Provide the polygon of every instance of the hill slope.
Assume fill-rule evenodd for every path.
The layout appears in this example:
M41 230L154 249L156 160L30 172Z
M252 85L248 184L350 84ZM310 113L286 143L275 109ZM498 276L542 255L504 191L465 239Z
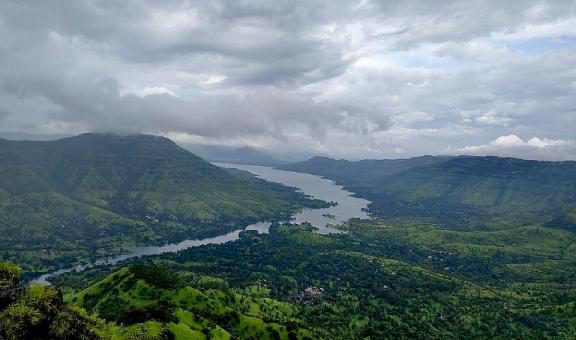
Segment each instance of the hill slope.
M437 164L445 161L449 157L442 157L424 156L407 159L373 160L347 161L343 159L337 160L322 156L317 156L305 161L289 164L277 167L283 170L309 173L312 174L325 177L347 186L371 186L374 181L378 181L384 177L407 170L411 168Z
M28 260L36 262L40 270L54 265L55 261L74 262L78 256L95 255L104 248L109 248L128 242L144 242L181 239L223 232L253 221L275 219L305 205L318 204L291 189L217 167L181 148L166 138L145 135L125 136L94 134L85 135L46 142L22 142L0 140L0 244L2 257L16 260L29 270Z
M265 339L311 338L312 333L304 329L288 328L280 323L296 323L296 306L268 298L262 298L230 289L222 279L204 276L195 281L198 288L186 284L178 275L158 266L152 265L138 265L123 268L69 298L70 302L93 312L98 312L99 316L123 326L119 329L119 335L123 338L137 331L148 336L157 336L163 333L171 333L178 339L204 338L215 339L243 338Z
M470 222L476 225L482 225L487 221L512 224L541 222L576 230L574 215L576 208L576 162L546 162L494 157L439 157L425 156L403 160L368 160L353 162L316 157L308 161L281 167L287 170L306 172L330 178L361 196L373 201L370 207L372 213L378 216L413 217L436 218L444 223L455 225Z

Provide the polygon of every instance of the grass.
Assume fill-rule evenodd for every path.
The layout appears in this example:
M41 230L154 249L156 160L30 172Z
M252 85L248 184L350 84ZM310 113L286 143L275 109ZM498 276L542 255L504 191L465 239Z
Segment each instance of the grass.
M262 297L262 291L254 287L245 289L246 295L241 291L225 291L217 289L209 289L202 291L189 286L172 289L163 289L152 286L143 280L135 278L128 268L123 268L101 280L97 283L75 294L68 295L65 301L85 308L107 318L113 317L108 311L111 307L131 310L153 305L160 300L167 300L177 306L176 314L178 322L174 323L148 322L125 326L122 331L123 335L140 333L155 336L168 329L179 339L186 339L192 336L203 338L208 333L214 339L228 339L235 335L244 338L272 339L277 336L287 340L289 331L280 322L294 321L295 308L289 304ZM222 280L206 277L199 279L200 286L222 284ZM312 334L304 329L298 331L301 337ZM116 309L117 315L122 312ZM264 321L264 319L277 321Z

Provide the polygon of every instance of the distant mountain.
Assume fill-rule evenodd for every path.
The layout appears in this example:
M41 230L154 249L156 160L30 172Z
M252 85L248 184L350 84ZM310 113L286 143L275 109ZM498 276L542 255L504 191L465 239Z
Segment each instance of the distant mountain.
M212 162L230 163L239 164L269 166L277 166L288 163L286 161L282 161L262 151L249 147L243 147L237 148L225 146L192 144L182 144L182 147Z
M71 137L71 135L67 134L38 134L18 132L14 132L0 131L0 138L3 139L19 141L48 141Z
M337 160L327 157L321 156L317 156L305 161L280 166L277 168L285 170L308 173L325 177L347 186L369 186L374 182L384 177L410 169L410 168L435 164L443 162L449 157L441 157L425 156L406 159L376 160L370 160L350 161L342 159Z
M163 240L175 240L223 232L249 222L277 218L312 202L292 189L217 167L178 146L169 139L147 135L120 136L109 134L85 134L80 136L51 141L41 142L0 140L0 254L16 259L28 269L27 260L37 265L37 271L62 260L74 262L78 256L95 255L104 248L109 249L130 242L147 242Z
M322 157L316 157L304 162L281 166L286 170L305 172L322 176L336 181L361 196L371 200L370 210L375 216L433 218L437 221L463 227L470 224L487 228L496 228L501 225L540 223L576 230L576 162L550 162L494 157L475 157L471 156L449 157L424 156L409 159L391 160L366 160L353 162Z

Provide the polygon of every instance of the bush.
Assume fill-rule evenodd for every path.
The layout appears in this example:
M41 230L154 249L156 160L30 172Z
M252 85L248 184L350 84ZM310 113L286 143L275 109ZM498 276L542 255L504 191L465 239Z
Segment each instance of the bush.
M28 287L20 286L20 268L10 263L0 263L0 339L20 340L29 339L39 340L44 339L99 339L98 332L101 325L98 320L87 315L85 311L79 308L71 308L64 305L59 288L34 285Z
M16 288L19 284L21 275L21 269L17 265L7 262L0 262L0 291L6 289Z

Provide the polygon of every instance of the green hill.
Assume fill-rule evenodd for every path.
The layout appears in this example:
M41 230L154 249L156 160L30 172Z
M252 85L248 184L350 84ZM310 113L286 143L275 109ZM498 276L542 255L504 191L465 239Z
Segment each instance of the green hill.
M244 174L219 168L188 152L166 138L146 135L123 136L108 134L85 134L80 136L45 142L15 141L0 140L0 256L5 259L12 259L23 265L26 270L42 271L59 264L76 262L80 258L95 256L129 242L162 242L225 232L254 221L277 219L303 206L323 205L319 202L310 200L290 188L266 182Z
M328 178L347 186L369 186L384 177L416 167L431 165L443 162L448 158L445 157L422 156L409 159L371 160L350 161L342 159L337 160L321 156L317 156L305 161L277 167L283 170L308 173Z
M369 160L354 162L324 158L317 158L283 167L283 169L311 173L332 179L359 195L372 201L370 208L372 215L384 217L412 217L432 219L453 226L465 226L470 224L479 227L506 225L510 226L536 222L576 230L576 162L549 162L493 157L439 157L426 156L402 160Z
M0 338L13 340L28 339L233 339L313 339L313 333L300 325L301 321L296 318L297 306L265 297L255 288L244 293L228 288L223 280L210 277L202 277L196 282L198 289L186 285L179 275L157 265L136 265L118 270L76 294L67 297L66 304L59 287L35 285L26 286L20 285L20 268L10 263L0 262Z
M297 307L290 304L258 296L256 291L243 294L236 290L230 289L222 279L204 276L196 280L196 288L189 286L178 275L156 265L137 265L123 268L68 298L70 303L83 307L105 319L116 323L119 327L116 333L124 339L137 332L143 336L158 336L164 333L171 333L178 339L230 339L234 338L269 339L312 338L311 332L297 326L299 322L295 317Z

